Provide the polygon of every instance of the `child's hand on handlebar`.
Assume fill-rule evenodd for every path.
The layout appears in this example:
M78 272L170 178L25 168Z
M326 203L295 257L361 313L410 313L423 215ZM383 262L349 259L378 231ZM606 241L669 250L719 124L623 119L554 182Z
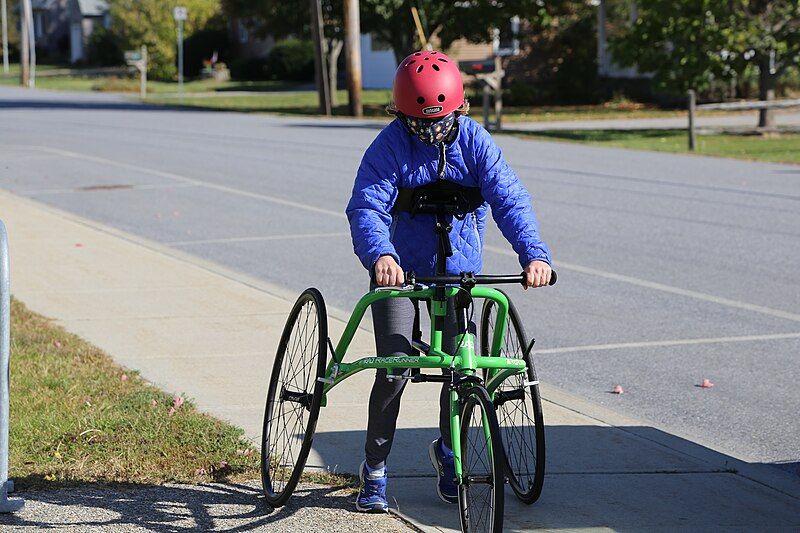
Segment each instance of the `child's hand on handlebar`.
M534 287L534 288L546 286L550 283L552 272L550 265L543 261L536 260L529 263L524 269L525 281L525 290L529 287Z
M376 283L380 286L401 286L404 282L404 273L402 269L397 263L393 256L385 255L379 258L374 267Z

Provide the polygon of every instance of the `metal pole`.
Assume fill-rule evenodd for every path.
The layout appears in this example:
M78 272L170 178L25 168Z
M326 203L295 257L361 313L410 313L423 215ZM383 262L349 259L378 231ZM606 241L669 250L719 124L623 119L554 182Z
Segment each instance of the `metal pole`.
M20 24L20 85L24 87L28 87L29 81L29 50L28 27L26 17L27 11L25 8L26 0L20 0L20 13L22 17Z
M7 0L0 0L0 7L1 11L0 15L2 19L1 23L2 27L2 41L3 63L3 69L4 73L9 73L8 40L7 6Z
M184 80L183 71L184 67L183 52L183 28L184 20L178 20L178 75L179 91L182 95L183 91L183 84Z
M359 0L345 0L344 20L345 26L346 52L346 66L349 108L351 115L357 117L363 116L362 93L362 79L360 45L360 23Z
M688 90L688 149L691 151L695 151L696 147L696 133L695 124L696 102L696 94L694 90Z
M314 43L315 61L315 74L319 98L320 112L328 117L332 114L329 81L326 58L324 51L324 28L320 0L310 0L311 25Z
M9 409L9 375L10 341L10 272L6 227L0 220L0 513L16 512L24 506L24 501L20 498L9 498L8 493L13 490L13 483L8 480Z

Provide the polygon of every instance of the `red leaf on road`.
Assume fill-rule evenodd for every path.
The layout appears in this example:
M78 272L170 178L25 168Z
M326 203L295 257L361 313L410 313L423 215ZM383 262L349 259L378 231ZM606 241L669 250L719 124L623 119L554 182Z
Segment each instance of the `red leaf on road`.
M702 388L710 388L714 387L714 383L709 380L708 378L704 378L700 386Z
M612 393L617 394L622 394L624 393L624 389L620 386L622 385L615 385L612 391Z
M75 243L75 245L73 245L77 248L81 248L85 246L81 243Z

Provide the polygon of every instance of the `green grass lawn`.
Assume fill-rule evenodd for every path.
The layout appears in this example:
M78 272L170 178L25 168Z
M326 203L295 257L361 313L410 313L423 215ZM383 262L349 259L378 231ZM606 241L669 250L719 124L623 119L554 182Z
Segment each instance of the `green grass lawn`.
M786 163L800 163L800 133L784 133L773 136L765 136L724 134L702 135L697 137L697 154ZM687 147L687 133L683 130L651 130L629 131L603 130L574 130L554 131L521 134L526 138L578 142L594 145L682 153L689 153Z
M108 77L69 75L54 75L52 76L36 76L36 88L50 90L78 91L121 92L139 94L139 80L131 78ZM246 81L238 81L218 82L214 80L192 80L184 83L184 92L189 93L243 91L279 91L296 88L299 84L292 82L266 81L262 82ZM151 81L148 84L148 94L172 93L178 91L178 84L174 82ZM18 86L18 77L13 76L0 77L0 85L11 86Z
M174 94L148 97L148 102L215 110L313 115L318 113L318 97L315 91L278 91L268 94L225 96L223 92L216 96L200 95L188 95L178 100ZM363 95L363 104L365 116L382 117L388 117L384 108L390 103L391 92L387 90L364 90ZM339 104L334 110L334 114L343 115L347 113L347 91L336 91Z
M238 428L197 411L189 399L175 409L175 399L147 383L135 373L119 367L103 352L14 301L12 305L10 473L20 488L44 487L83 482L132 483L201 482L231 478L252 479L259 477L259 455Z

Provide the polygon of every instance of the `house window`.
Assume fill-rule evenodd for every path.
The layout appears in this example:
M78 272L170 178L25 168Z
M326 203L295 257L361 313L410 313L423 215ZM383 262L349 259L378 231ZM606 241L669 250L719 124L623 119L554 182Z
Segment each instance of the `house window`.
M374 33L370 35L370 50L374 52L387 51L392 51L393 49L390 43L386 41L379 36Z
M242 20L238 20L238 30L237 32L239 36L239 41L243 44L249 42L249 32L246 26Z
M45 33L45 13L41 11L36 11L33 13L34 19L34 35L37 40L43 37Z

